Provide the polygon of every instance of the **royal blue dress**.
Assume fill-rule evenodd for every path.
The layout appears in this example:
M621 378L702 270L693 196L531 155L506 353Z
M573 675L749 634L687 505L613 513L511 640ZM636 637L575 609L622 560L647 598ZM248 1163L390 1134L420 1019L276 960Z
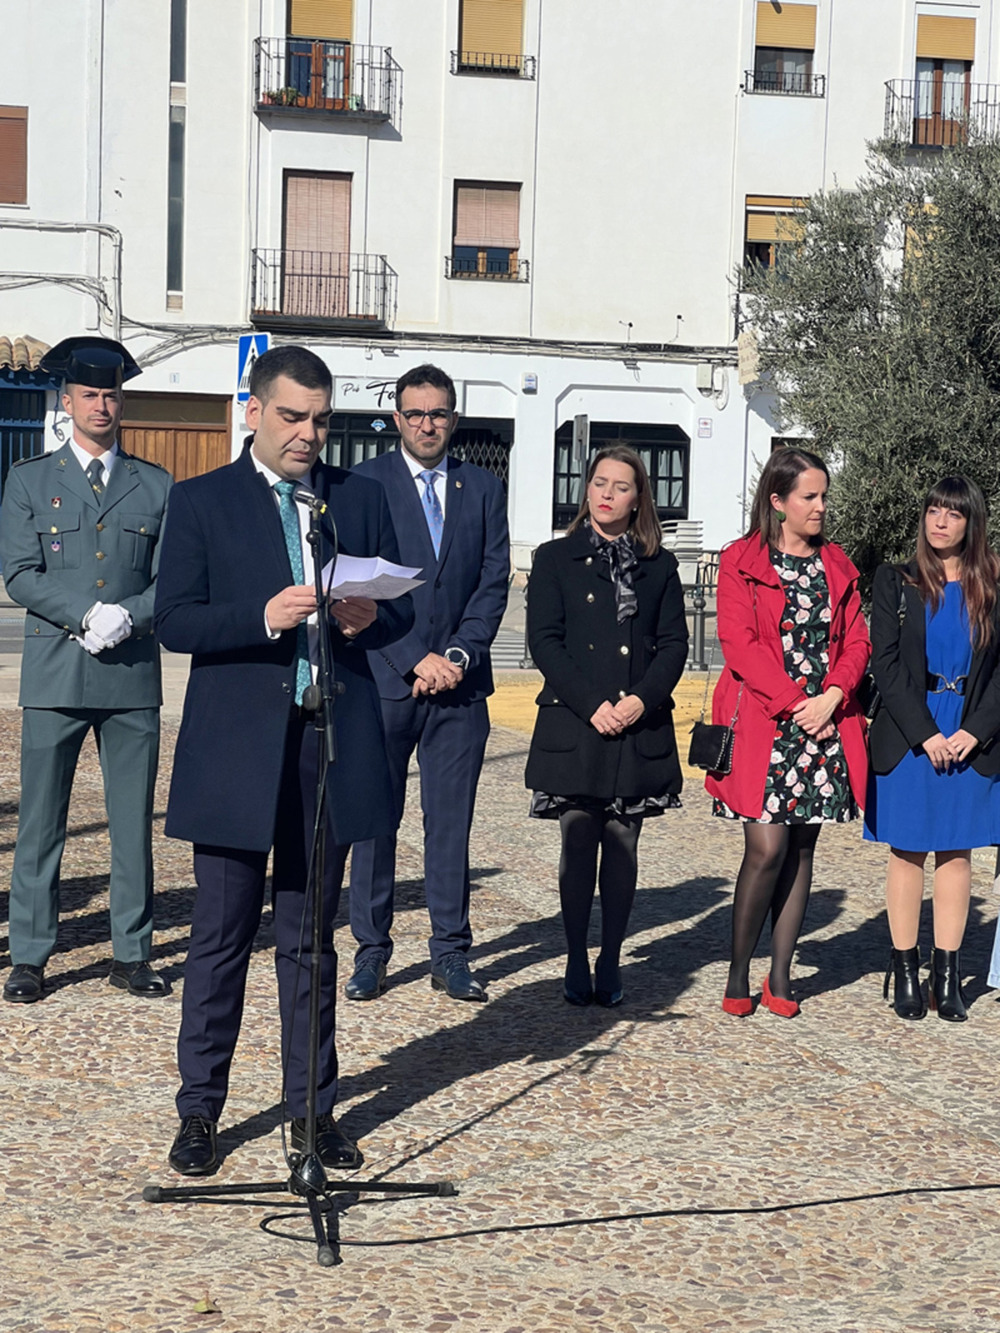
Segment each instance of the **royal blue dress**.
M1000 779L979 774L967 763L951 765L944 772L938 772L922 749L908 752L890 774L870 776L865 814L864 838L888 844L901 851L920 852L963 850L1000 843ZM964 595L960 582L956 581L944 585L943 601L935 615L929 604L925 610L927 670L953 681L970 671L972 652ZM945 738L959 730L965 697L952 689L926 695L927 706Z

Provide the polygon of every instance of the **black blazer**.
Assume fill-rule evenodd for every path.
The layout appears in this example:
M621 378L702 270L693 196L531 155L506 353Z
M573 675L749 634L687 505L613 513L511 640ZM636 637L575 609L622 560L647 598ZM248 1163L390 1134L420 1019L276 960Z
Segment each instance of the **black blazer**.
M679 792L682 782L671 715L671 693L683 671L687 654L688 636L676 558L664 549L641 559L633 580L639 609L620 626L616 620L614 590L608 566L591 545L586 528L541 546L536 553L528 587L527 612L529 648L546 681L536 701L539 706L525 777L527 787L558 795L584 795L602 798L648 796ZM589 722L602 701L616 702L627 693L641 697L647 711L620 737L605 738Z
M876 774L889 773L910 749L915 750L939 730L926 704L925 606L916 587L904 580L904 574L915 575L915 566L880 565L873 580L870 632L873 647L872 670L882 701L869 730L871 766ZM979 739L981 745L973 752L972 767L986 777L1000 773L1000 747L995 743L1000 726L1000 627L997 608L994 609L992 637L987 649L974 649L964 698L961 726ZM900 619L900 596L904 598L905 612Z

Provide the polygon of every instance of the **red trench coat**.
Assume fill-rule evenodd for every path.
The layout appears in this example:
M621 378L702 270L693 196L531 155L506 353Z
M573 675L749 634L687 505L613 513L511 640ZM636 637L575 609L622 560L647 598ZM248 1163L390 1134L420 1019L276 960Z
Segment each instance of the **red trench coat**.
M762 813L767 773L778 720L808 696L785 671L780 625L785 608L785 589L756 533L732 543L722 551L718 582L718 633L726 664L713 693L712 722L729 725L735 710L741 682L744 686L736 729L731 774L724 776L708 773L705 788L742 816L757 818ZM854 695L868 662L871 648L858 591L858 571L839 546L827 542L821 550L831 607L828 671L822 687L837 686L844 692L845 704L832 717L841 735L852 791L859 808L864 806L868 764L863 722Z

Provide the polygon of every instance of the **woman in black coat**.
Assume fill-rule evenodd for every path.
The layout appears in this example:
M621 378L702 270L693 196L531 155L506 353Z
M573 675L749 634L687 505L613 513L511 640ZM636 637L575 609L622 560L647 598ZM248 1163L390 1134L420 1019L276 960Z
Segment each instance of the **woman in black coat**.
M934 939L928 997L942 1019L961 1022L968 1016L961 989L959 952L966 927L971 888L971 848L1000 842L1000 638L997 584L1000 560L987 544L985 503L979 487L961 475L943 478L926 497L918 529L916 558L905 566L880 565L873 582L871 626L872 669L882 699L870 729L871 776L865 814L865 837L890 845L886 893L892 952L884 991L894 979L894 1010L901 1019L921 1019L925 1011L919 980L917 943L926 856L934 852Z
M559 819L563 843L559 872L560 899L568 951L564 993L568 1003L614 1005L622 1000L619 959L635 892L638 839L644 817L677 805L682 781L671 716L671 693L685 666L688 638L676 558L660 546L660 533L645 467L632 449L618 446L602 449L591 462L580 510L564 537L537 549L528 589L528 637L532 657L545 678L526 770L526 785L533 790L531 816ZM601 945L592 986L586 941L600 855Z

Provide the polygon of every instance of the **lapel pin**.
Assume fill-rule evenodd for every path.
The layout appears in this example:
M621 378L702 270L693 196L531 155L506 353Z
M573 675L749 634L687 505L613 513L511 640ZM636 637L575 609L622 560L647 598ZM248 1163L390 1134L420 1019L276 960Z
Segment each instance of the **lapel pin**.
M50 548L54 553L58 553L61 549L61 542L58 540L54 540L50 542Z
M62 503L62 499L59 495L51 498L51 504L53 508L60 508Z
M455 484L456 489L461 489L463 484L461 481L456 481Z

